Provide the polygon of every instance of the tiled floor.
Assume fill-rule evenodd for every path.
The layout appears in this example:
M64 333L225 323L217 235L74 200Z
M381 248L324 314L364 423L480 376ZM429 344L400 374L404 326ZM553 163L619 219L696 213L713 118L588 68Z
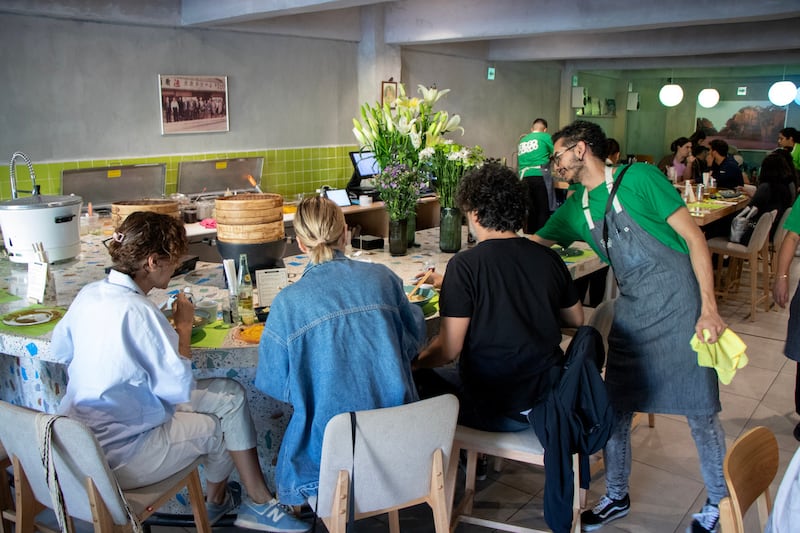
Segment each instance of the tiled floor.
M750 428L764 424L777 435L780 451L780 468L772 489L774 495L784 471L798 446L791 432L800 418L794 412L793 400L795 363L787 360L782 353L789 311L776 308L769 312L759 311L754 322L748 320L749 306L743 303L721 303L721 311L728 324L748 345L749 366L739 371L731 385L721 385L722 421L728 444ZM633 463L630 487L632 506L628 516L605 526L601 532L671 533L683 531L691 520L691 514L699 510L706 498L695 447L684 418L676 416L657 415L654 429L644 423L633 431ZM478 515L528 527L545 527L542 512L543 474L529 466L507 462L500 473L491 472L488 480L479 483L475 510ZM401 529L418 533L433 531L430 511L423 506L401 513ZM371 519L357 523L358 533L388 531L384 519ZM601 472L593 481L587 500L591 506L604 492L604 481ZM747 516L747 531L759 531L755 508ZM488 531L476 526L460 524L456 533ZM799 279L800 261L794 261L792 280ZM159 533L174 533L177 528L154 528Z

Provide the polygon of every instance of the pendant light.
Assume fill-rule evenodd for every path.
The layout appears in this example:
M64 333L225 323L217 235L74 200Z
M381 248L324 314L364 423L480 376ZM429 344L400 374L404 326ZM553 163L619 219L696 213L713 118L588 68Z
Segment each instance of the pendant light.
M674 83L672 78L670 78L668 83L661 88L659 92L659 99L662 104L667 107L673 107L678 105L683 99L684 94L681 86Z
M797 87L792 81L784 80L775 83L771 86L768 92L768 97L771 103L777 106L784 106L789 104L796 98L798 91Z
M720 99L719 93L716 89L712 88L706 88L701 91L698 95L698 104L705 108L712 108L717 105Z

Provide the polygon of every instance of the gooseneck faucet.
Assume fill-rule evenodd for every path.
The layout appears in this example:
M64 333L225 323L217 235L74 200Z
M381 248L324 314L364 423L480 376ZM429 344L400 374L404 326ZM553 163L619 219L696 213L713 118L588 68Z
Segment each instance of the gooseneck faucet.
M29 193L35 196L39 194L39 188L36 184L35 173L31 159L25 154L18 151L12 155L9 165L9 170L11 189L12 199L18 198L18 193L20 192ZM32 191L18 191L16 185L15 167L17 158L21 158L27 165L29 170L32 187Z

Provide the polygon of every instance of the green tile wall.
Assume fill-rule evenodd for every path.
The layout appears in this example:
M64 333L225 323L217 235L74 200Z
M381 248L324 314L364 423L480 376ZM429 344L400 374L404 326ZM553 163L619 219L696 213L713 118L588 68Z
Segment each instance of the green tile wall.
M234 152L209 153L185 155L168 155L138 158L119 158L41 163L34 162L34 172L42 194L53 195L61 194L61 174L63 170L121 165L165 163L166 167L166 193L171 194L177 190L178 164L183 161L192 161L250 157L264 157L264 163L261 179L261 186L264 191L290 196L300 193L312 193L323 185L329 185L334 188L343 188L348 182L353 170L348 153L359 148L352 146L311 147ZM18 160L15 170L17 189L30 190L30 178L27 166ZM0 200L7 200L11 198L9 167L3 164L0 168Z

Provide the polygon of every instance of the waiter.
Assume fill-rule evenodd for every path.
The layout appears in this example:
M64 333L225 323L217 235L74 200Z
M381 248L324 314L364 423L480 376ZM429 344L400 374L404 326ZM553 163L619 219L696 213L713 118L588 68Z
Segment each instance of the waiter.
M525 233L532 234L542 227L549 217L551 212L555 207L555 202L549 165L549 161L553 151L553 143L550 135L547 131L547 121L542 118L536 118L532 124L530 133L521 137L518 148L518 160L519 174L527 189L529 198L528 205L528 211L523 229Z
M612 265L621 292L614 307L614 321L610 332L606 382L615 413L615 429L604 451L607 493L594 508L582 514L583 531L591 531L630 512L628 481L631 463L630 432L633 412L654 412L686 415L697 447L708 499L701 512L695 515L688 532L714 531L719 516L718 503L727 493L722 467L726 440L717 414L721 409L716 371L697 365L697 356L688 343L694 332L703 339L703 330L709 330L708 342L714 342L726 327L716 308L711 261L706 241L674 187L653 165L639 164L613 169L604 165L606 137L599 125L577 120L554 135L553 169L577 188L533 239L548 246L557 242L565 246L582 239Z

